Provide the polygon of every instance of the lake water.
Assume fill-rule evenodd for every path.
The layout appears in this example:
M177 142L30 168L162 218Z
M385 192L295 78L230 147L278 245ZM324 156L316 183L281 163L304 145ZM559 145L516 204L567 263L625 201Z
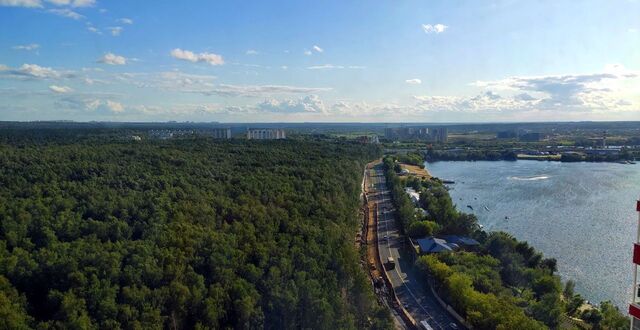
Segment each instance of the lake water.
M636 200L640 194L640 165L625 165L614 163L569 163L538 161L509 161L451 162L446 161L425 164L433 176L455 181L450 192L453 201L461 211L474 213L486 230L502 230L510 233L520 240L525 240L549 257L558 259L558 269L563 280L572 279L576 282L576 291L592 302L611 300L624 311L630 299L632 282L632 248L636 233L638 215L635 209ZM473 210L466 206L471 204Z

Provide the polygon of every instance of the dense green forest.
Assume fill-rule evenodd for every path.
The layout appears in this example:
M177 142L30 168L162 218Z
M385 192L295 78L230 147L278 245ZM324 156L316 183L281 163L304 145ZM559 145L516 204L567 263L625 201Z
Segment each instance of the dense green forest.
M420 256L415 265L433 285L443 298L471 324L478 329L523 329L568 328L562 325L562 316L580 318L583 325L597 329L627 329L630 321L609 302L602 302L599 308L578 310L585 300L573 291L573 282L568 281L564 289L557 272L556 259L546 258L526 242L519 241L509 234L502 232L485 232L479 226L475 215L458 211L452 201L446 187L436 178L425 180L410 176L401 177L397 175L399 168L394 157L385 157L384 162L386 176L401 226L407 234L413 237L435 236L453 234L471 236L481 243L473 252L460 251ZM420 193L419 206L427 211L426 215L418 211L405 192L404 187L410 187Z
M380 150L374 146L322 141L240 141L220 142L204 139L161 141L118 141L110 138L88 139L71 138L58 131L53 137L40 134L33 138L6 133L0 143L0 328L21 329L33 328L48 329L260 328L275 329L312 328L316 329L391 328L390 314L377 304L353 243L358 221L359 194L364 163L378 157Z

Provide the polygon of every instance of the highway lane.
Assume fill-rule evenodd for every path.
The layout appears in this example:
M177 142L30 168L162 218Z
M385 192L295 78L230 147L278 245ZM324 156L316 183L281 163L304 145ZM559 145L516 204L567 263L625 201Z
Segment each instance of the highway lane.
M375 167L375 174L371 177L376 192L370 197L378 203L378 244L381 258L385 264L388 276L400 301L407 310L417 322L426 320L433 329L457 329L450 324L454 324L460 329L465 328L459 324L442 308L431 294L423 281L418 281L419 275L413 266L413 259L409 253L408 243L400 232L394 217L394 212L390 194L386 186L382 165ZM395 260L395 266L392 270L386 262L389 256Z

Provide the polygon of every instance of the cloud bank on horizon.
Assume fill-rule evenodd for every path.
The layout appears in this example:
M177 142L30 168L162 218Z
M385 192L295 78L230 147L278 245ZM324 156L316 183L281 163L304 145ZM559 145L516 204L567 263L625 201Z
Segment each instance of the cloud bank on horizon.
M498 0L489 3L466 0L455 4L445 0L371 4L365 8L338 1L307 3L288 1L239 3L232 1L193 1L189 6L171 3L135 2L109 2L97 0L0 0L0 70L0 120L53 120L58 119L132 121L180 120L249 122L254 121L421 121L445 122L591 120L640 120L640 25L636 13L640 12L640 1L561 0L551 3Z

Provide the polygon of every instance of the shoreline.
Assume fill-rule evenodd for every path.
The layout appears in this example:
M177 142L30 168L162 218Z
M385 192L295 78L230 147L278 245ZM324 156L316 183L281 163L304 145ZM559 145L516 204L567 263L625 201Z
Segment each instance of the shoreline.
M528 160L533 161L541 162L545 161L549 162L570 163L607 163L625 165L632 165L636 164L636 160L619 160L615 161L601 160L590 160L568 161L564 161L560 159L550 159L542 157L534 157L528 158L506 159L445 159L425 160L426 163L447 162L479 162L483 161L490 162L494 162L503 161L507 162L528 161Z
M585 289L585 287L589 287L590 283L580 276L572 276L568 274L565 267L560 266L559 268L565 268L564 272L559 270L558 275L562 275L563 284L570 280L577 282L582 282L581 286L582 290L575 290L583 295L585 299L585 306L589 301L588 305L593 308L599 308L601 302L610 301L614 306L618 307L620 311L624 311L627 303L624 299L627 295L621 296L616 292L610 292L611 294L605 293L609 291L606 289L599 293L590 291L590 289ZM479 217L481 216L484 218L483 225L486 226L482 229L487 232L497 232L502 231L514 235L517 239L533 243L533 241L524 237L522 231L518 230L519 226L514 227L510 225L501 224L501 220L504 214L495 217L495 222L487 218L493 216L484 214L482 209L478 209L471 211L464 209L464 204L456 205L456 207L460 210L469 212ZM564 258L562 254L558 254L556 250L556 253L544 253L549 257L557 258L559 264L572 265L571 263L561 262L559 261ZM464 175L462 178L459 176L451 175L446 177L451 180L456 180L456 182L461 180L466 181ZM585 161L581 162L569 162L572 163L615 163L613 162L596 162ZM454 204L459 204L458 196L457 198L452 195L452 200ZM491 211L494 212L504 209L502 207L498 208L491 207ZM443 161L426 161L425 164L432 164ZM538 244L536 244L535 248L541 252L543 248ZM509 212L510 221L516 218ZM462 192L461 188L459 188L454 191ZM467 193L461 195L469 197L467 189ZM478 196L482 196L477 190L476 192ZM465 197L465 202L470 199ZM447 160L451 162L458 160ZM555 238L551 237L548 239L552 240ZM597 298L600 295L605 297ZM489 162L494 160L485 160ZM585 266L583 263L581 266ZM482 175L481 173L477 175Z

